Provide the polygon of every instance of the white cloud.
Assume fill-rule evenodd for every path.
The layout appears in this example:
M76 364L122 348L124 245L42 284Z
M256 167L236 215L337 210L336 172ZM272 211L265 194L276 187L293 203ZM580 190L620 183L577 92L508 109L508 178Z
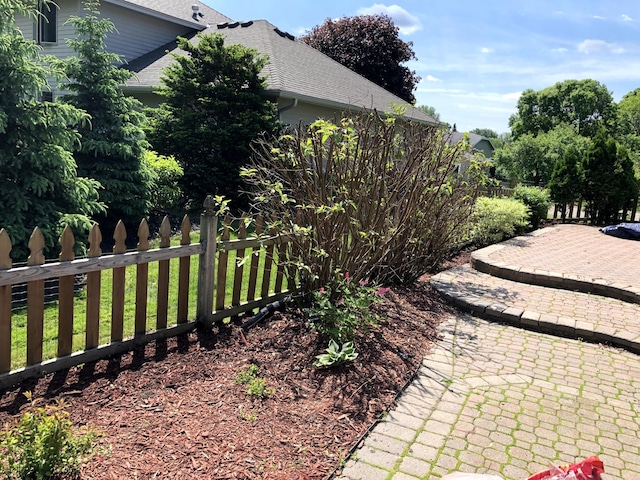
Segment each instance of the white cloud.
M442 80L431 75L427 75L426 78L427 81L432 82L441 82Z
M418 17L411 14L403 8L397 5L393 5L387 6L383 4L375 4L369 7L365 7L358 9L357 14L362 15L385 14L392 18L393 22L399 29L401 34L409 35L423 29L422 25Z
M517 92L513 92L505 94L502 95L502 99L512 101L510 100L515 100L517 101L520 97L522 93L523 92L519 91Z
M560 53L564 53L568 52L568 49L563 47L559 47L559 48L552 49L553 52Z
M592 18L600 20L605 20L605 17L597 15L593 15L593 17Z
M493 53L494 51L493 49L485 47L484 47L480 49L481 53L486 54Z
M620 54L624 52L624 49L620 47L615 44L606 42L602 40L587 39L578 45L578 51L585 54L592 54L605 53Z
M628 22L632 22L633 20L634 19L625 14L622 14L621 16L623 21Z

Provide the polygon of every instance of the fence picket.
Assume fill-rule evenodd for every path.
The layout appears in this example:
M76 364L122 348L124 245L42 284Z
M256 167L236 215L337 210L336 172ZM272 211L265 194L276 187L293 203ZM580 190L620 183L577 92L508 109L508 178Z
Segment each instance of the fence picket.
M125 283L126 267L119 267L112 270L112 298L111 333L111 341L121 341L123 338L124 314ZM117 224L114 233L115 244L113 250L113 254L122 254L126 253L126 243L127 233L123 222L120 220Z
M190 277L190 267L191 257L180 257L179 262L178 298L177 315L177 324L186 323L188 320L189 281ZM181 245L190 245L191 241L190 232L191 234L191 223L187 215L184 215L181 225Z
M0 286L0 373L10 372L11 364L11 303L12 285ZM11 240L5 229L0 229L0 270L12 268L12 261L10 255L12 248Z
M136 266L136 299L134 327L134 331L135 335L141 335L146 332L147 312L148 273L149 263L141 263ZM137 234L138 238L137 250L140 252L149 250L149 228L147 220L143 219L140 223Z
M278 243L276 247L276 252L278 259L276 265L276 277L274 290L276 294L277 293L282 292L283 283L284 275L284 266L282 261L285 257L284 244Z
M258 268L260 253L260 246L254 246L252 250L249 279L247 295L247 301L251 301L255 299L257 279ZM263 221L261 216L257 216L255 224L255 228L256 236L259 237L262 233L262 227Z
M74 276L71 275L59 277L58 312L58 345L57 356L60 357L72 354L73 325L74 321ZM61 252L59 256L59 261L72 261L75 257L73 249L75 243L75 239L71 228L67 225L64 229L59 242L61 246Z
M146 220L140 221L137 252L126 252L126 230L120 221L114 233L115 245L112 253L101 255L102 234L98 225L94 225L89 235L87 258L75 259L73 252L75 240L70 229L66 227L60 239L61 252L58 260L46 263L43 255L44 237L39 229L35 228L29 242L30 254L27 266L13 267L10 255L12 247L7 231L0 230L0 388L44 372L51 372L77 364L102 358L112 352L125 351L138 344L188 331L194 328L196 322L189 322L189 307L190 265L193 255L199 255L197 307L197 321L209 326L215 321L261 307L288 294L281 291L284 272L279 264L274 265L276 255L284 257L288 248L279 243L293 239L287 235L263 237L263 218L256 218L256 236L248 237L246 219L240 219L238 239L230 240L231 219L227 217L223 224L220 258L216 257L217 218L213 209L215 201L209 196L201 220L200 243L191 246L191 223L186 215L182 220L180 246L170 247L170 226L167 219L163 220L159 249L149 250L149 228ZM11 296L13 284L27 283L27 314L26 329L26 357L19 362L19 370L11 371L12 359L11 346L12 328ZM50 356L49 348L43 353L43 343L56 340L50 332L44 339L44 282L49 279L59 279L59 298L57 336L57 358L43 363L45 353ZM74 311L74 276L86 274L85 352L73 351ZM101 276L103 270L112 270L110 343L99 346L101 306ZM126 267L136 265L135 337L125 340L124 324ZM158 262L157 330L147 333L149 263ZM170 262L179 257L178 288L178 325L167 329L170 273ZM234 251L240 261L246 252L251 254L250 266L228 265L229 252ZM225 304L227 275L234 275L231 306ZM247 267L251 269L249 273L249 289L245 300L242 284ZM262 273L261 296L257 301L257 278ZM275 273L276 293L269 296L269 288ZM263 246L266 250L265 261L260 259Z
M95 271L87 273L87 280L86 293L87 297L86 318L86 349L98 347L99 337L100 309L101 279L101 271ZM88 258L100 257L102 253L100 245L102 240L102 234L98 225L96 223L92 228L88 238L90 248L87 253Z
M228 261L228 251L225 249L219 250L217 271L216 294L216 300L215 309L216 311L223 310L225 306L226 284ZM231 219L228 214L223 221L223 229L221 235L221 240L223 244L230 239L230 233Z
M245 249L241 248L236 251L236 260L234 272L234 282L232 298L232 306L238 306L240 305L243 276L244 274L244 261ZM239 220L239 226L238 239L243 240L247 238L246 220L244 217Z
M43 344L44 314L44 280L37 280L28 283L27 292L27 366L42 362ZM45 263L45 258L43 254L43 250L45 245L44 236L39 228L35 227L28 243L28 247L30 251L27 264L31 266L41 265Z
M168 311L169 274L170 264L170 260L163 260L158 262L158 281L157 300L156 323L156 329L162 329L167 327ZM160 249L170 247L171 228L169 220L166 215L161 223L160 232Z
M274 250L274 244L271 244L266 247L266 250L264 264L261 291L261 298L265 298L268 296L271 278L271 274L273 262Z

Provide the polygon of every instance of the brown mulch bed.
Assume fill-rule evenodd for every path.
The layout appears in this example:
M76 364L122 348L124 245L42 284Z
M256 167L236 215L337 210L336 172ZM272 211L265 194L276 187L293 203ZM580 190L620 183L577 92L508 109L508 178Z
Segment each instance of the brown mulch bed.
M322 479L331 475L366 431L393 403L397 395L412 377L437 338L437 326L444 316L455 312L429 286L426 277L410 288L393 289L377 307L384 320L368 333L355 339L359 357L352 363L335 369L318 369L313 366L313 359L325 346L294 309L279 313L243 334L238 323L216 327L211 331L198 331L148 345L128 354L79 367L25 383L18 388L0 393L0 425L16 417L25 401L23 393L29 390L49 403L64 397L74 423L88 425L102 432L97 453L83 468L82 479L152 479L156 478L257 479ZM237 374L251 363L258 365L259 375L276 393L265 399L247 395L245 386L235 382ZM468 255L461 255L446 266L464 263Z

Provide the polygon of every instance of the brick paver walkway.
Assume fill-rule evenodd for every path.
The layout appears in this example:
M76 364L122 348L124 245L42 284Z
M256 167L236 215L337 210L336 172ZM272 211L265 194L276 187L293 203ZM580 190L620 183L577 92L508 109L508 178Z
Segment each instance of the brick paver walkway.
M572 274L587 278L628 285L640 288L640 242L622 239L603 234L597 227L578 225L558 225L537 231L533 236L522 236L499 244L490 257L497 262L566 274Z
M459 267L432 277L432 285L453 302L476 315L501 322L495 324L464 313L450 319L441 328L444 338L426 358L417 378L400 397L397 408L378 424L345 466L339 479L407 480L439 478L453 471L498 474L506 480L523 480L552 463L567 464L595 454L605 462L605 479L640 480L640 356L632 352L640 352L640 243L604 235L592 226L559 225L474 252L471 265ZM605 346L600 341L623 347Z
M533 473L548 467L549 462L563 464L596 454L604 461L607 479L639 480L640 473L640 358L632 353L596 344L567 339L488 322L468 315L453 317L443 326L444 340L439 342L434 353L426 357L418 377L400 398L398 407L379 423L343 470L341 479L391 480L408 480L437 478L454 471L500 474L505 480L523 480Z

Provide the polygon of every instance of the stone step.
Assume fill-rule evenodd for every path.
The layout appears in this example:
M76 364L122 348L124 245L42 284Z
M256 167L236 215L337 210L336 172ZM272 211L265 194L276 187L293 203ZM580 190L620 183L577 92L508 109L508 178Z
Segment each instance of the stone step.
M506 279L530 284L600 295L630 302L640 304L640 242L611 237L603 234L595 227L568 225L558 225L543 229L477 250L471 254L471 266L478 271Z
M609 298L598 295L528 284L493 276L473 269L468 263L433 276L431 280L432 286L447 299L459 307L476 315L529 329L562 336L615 345L637 353L640 352L640 305L613 298Z

